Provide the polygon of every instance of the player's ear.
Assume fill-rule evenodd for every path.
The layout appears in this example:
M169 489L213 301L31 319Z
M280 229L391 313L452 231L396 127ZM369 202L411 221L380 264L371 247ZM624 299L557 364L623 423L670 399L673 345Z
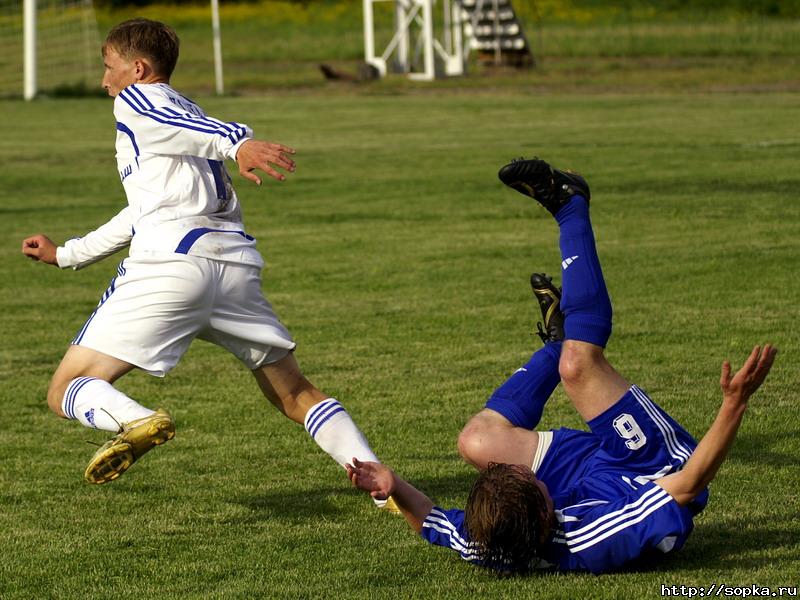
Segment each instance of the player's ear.
M145 79L148 74L153 71L148 63L144 59L138 58L134 60L135 74L138 80Z

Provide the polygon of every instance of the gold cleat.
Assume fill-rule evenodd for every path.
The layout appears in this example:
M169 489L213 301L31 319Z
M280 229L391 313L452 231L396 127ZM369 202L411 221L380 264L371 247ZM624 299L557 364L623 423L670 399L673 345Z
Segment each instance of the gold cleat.
M402 513L399 507L396 503L393 497L389 496L383 504L378 506L379 510L385 511L391 514L395 514L400 515Z
M175 437L175 424L168 412L159 408L155 413L149 416L123 424L122 431L99 448L86 468L85 475L86 480L95 484L102 484L116 479L129 468L134 462L155 446L160 445Z

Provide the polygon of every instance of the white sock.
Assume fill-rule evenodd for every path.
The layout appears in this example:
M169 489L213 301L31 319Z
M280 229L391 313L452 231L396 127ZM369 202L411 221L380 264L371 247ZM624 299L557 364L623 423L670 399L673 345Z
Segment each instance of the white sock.
M329 398L315 405L308 411L304 420L304 426L315 442L341 466L351 462L354 457L362 461L368 461L379 462L369 445L365 437L341 404L333 398Z
M121 392L117 390L109 383L103 380L91 377L79 377L71 381L66 390L62 403L62 410L68 418L77 420L87 427L114 432L121 432L120 425L150 415L156 412L142 406Z

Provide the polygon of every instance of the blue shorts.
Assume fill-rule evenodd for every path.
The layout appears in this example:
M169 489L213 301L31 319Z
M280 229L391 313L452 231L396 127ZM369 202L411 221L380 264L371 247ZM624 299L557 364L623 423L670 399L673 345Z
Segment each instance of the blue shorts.
M563 495L565 504L580 501L582 496L600 498L613 494L613 488L635 487L681 469L698 444L687 431L658 406L638 387L632 386L620 400L600 415L588 422L590 432L562 429L553 432L549 447L536 470L537 477L544 481L554 499ZM705 505L706 493L696 498L699 504Z

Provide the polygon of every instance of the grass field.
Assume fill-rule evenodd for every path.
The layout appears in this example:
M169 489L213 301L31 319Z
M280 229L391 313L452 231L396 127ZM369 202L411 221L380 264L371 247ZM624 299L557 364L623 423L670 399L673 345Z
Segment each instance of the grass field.
M0 142L0 210L4 231L0 252L0 532L0 598L411 598L518 597L611 598L660 596L661 585L797 585L800 573L798 302L800 295L800 205L797 201L800 112L795 94L532 95L476 92L386 97L342 94L201 99L211 114L248 121L262 135L297 147L298 172L287 182L257 188L238 182L248 226L266 256L265 291L299 343L298 358L312 380L346 404L383 459L445 506L462 505L474 474L456 455L455 436L496 385L523 363L540 342L531 334L536 315L526 280L531 270L557 270L556 228L548 214L498 183L495 170L510 157L535 153L584 172L593 187L592 209L599 249L616 311L609 358L697 436L702 434L718 408L719 363L726 357L740 364L753 344L771 340L783 350L769 380L753 401L732 454L712 488L712 499L684 550L658 564L611 576L547 575L504 580L472 568L446 550L428 547L397 518L376 511L299 427L285 420L261 398L252 379L228 354L199 341L165 381L133 373L119 387L152 407L163 406L175 415L179 434L110 486L92 487L82 481L84 465L103 435L49 415L44 401L49 375L116 270L113 258L80 272L65 272L28 262L18 252L22 237L41 230L59 241L83 233L117 213L124 201L113 158L114 123L108 99L2 103L9 118ZM543 427L581 426L560 390L545 412Z

